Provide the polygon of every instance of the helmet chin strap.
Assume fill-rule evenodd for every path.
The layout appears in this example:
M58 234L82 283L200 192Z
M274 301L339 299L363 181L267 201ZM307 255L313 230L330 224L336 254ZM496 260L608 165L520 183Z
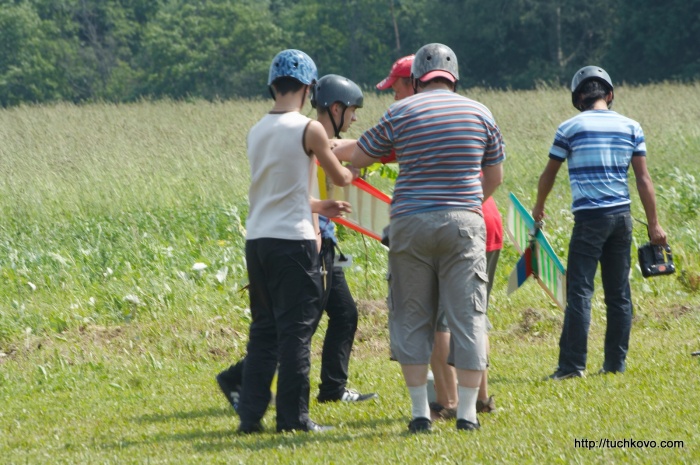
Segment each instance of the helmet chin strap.
M303 109L304 105L307 95L307 90L310 89L310 86L305 86L304 88L304 92L302 93L300 107L299 106L301 112L301 109Z
M340 130L343 128L344 124L344 119L345 111L347 108L347 106L340 104L342 109L341 113L340 124L336 125L335 119L332 113L332 108L330 113L332 126L333 126L335 137L336 138L340 139Z

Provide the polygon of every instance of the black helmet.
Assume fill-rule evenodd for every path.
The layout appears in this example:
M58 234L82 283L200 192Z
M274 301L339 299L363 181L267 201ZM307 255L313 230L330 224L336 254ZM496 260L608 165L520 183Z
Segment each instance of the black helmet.
M611 78L605 70L596 66L585 66L576 72L573 77L571 82L572 102L576 108L577 95L580 88L586 82L593 79L598 80L604 83L608 86L610 91L613 91L613 84Z
M328 74L319 79L313 89L311 99L311 105L315 108L329 108L332 104L337 102L342 103L345 107L349 107L353 106L361 108L363 105L363 94L359 86L349 79L335 74Z

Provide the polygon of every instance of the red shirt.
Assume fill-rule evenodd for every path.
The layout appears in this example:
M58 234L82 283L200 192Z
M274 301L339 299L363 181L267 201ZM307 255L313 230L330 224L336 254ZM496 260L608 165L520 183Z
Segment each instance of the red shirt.
M489 252L502 249L503 243L503 233L502 220L496 204L493 197L489 197L482 205L482 210L486 227L486 251Z
M503 229L501 216L494 199L490 196L482 205L482 211L486 227L486 252L489 252L502 249L503 243ZM396 154L393 149L390 155L380 158L380 162L384 164L394 162L396 161Z

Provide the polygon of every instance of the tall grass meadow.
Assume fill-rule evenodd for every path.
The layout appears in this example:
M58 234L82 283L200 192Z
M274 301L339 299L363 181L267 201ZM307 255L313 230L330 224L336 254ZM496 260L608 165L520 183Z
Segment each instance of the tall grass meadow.
M618 463L692 463L700 460L698 424L697 361L688 354L700 348L700 162L700 84L665 84L618 87L613 109L641 122L647 139L649 169L655 184L660 220L669 237L678 272L670 276L645 280L637 267L630 273L635 313L629 373L561 383L541 383L540 378L554 370L562 313L532 281L510 296L506 294L507 277L519 256L507 239L500 261L489 310L492 323L491 387L500 409L482 421L482 431L466 437L445 423L429 436L408 437L405 432L411 406L397 365L389 361L385 298L386 251L377 241L340 229L340 248L355 258L346 275L362 312L351 367L351 387L379 392L380 400L368 406L311 405L313 418L339 427L327 435L286 435L236 436L237 417L217 391L212 376L244 354L250 315L247 299L244 245L249 177L245 133L272 106L269 100L162 102L126 104L22 106L0 111L0 403L0 463L368 463L399 462ZM505 180L495 197L503 216L507 212L507 192L514 192L528 208L534 204L537 184L558 124L576 113L566 89L544 87L533 91L466 90L465 94L489 106L506 140ZM567 171L562 169L548 201L545 233L564 262L573 221ZM630 447L590 450L574 447L574 438L683 440L683 448ZM598 280L591 329L589 370L596 371L601 362L606 308ZM378 120L392 100L391 94L368 94L348 137L355 137ZM372 169L367 180L390 193L391 169ZM317 383L321 336L314 338L312 397ZM634 218L646 220L630 174ZM643 225L635 223L634 247L648 241Z

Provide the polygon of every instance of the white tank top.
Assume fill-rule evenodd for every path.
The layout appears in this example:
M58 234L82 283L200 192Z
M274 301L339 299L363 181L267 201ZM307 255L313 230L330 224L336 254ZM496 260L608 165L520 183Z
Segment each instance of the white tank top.
M315 235L309 199L310 187L315 169L314 157L305 153L303 143L305 131L311 119L296 112L289 112L280 114L267 114L248 132L247 148L251 174L251 184L249 190L249 211L246 225L247 239L272 238L295 240L315 240Z

